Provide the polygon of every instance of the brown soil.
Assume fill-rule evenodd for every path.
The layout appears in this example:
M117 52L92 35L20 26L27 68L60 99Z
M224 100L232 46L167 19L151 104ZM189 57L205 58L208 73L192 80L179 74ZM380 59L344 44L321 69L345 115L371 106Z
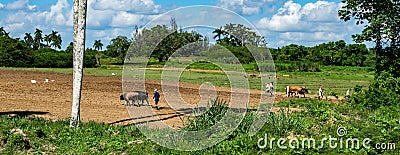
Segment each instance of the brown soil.
M70 117L72 104L72 74L47 73L49 72L14 70L0 70L0 115L27 115L46 118L54 120L67 119ZM129 124L133 123L132 119L129 114L127 108L119 98L122 91L122 81L121 77L113 76L108 77L85 75L83 81L81 104L81 121L91 121L102 122L112 124ZM161 110L154 110L159 118L166 123L172 126L177 127L181 126L181 119L183 114L178 113L167 105L163 97L162 90L160 90L161 97L159 106ZM183 99L189 103L194 104L200 101L199 90L200 85L187 83L180 83L180 92ZM228 101L230 97L230 89L220 87L216 87L218 91L217 96ZM160 89L160 81L146 81L146 88L148 92L152 92L155 88ZM260 99L261 91L257 90L251 90L250 103L259 103ZM289 100L284 93L278 93L275 97L275 101L280 100ZM152 94L150 93L149 100L154 109L154 104L151 98ZM46 78L55 82L44 83ZM32 84L30 80L36 80L37 84ZM128 108L138 108L140 107L132 106ZM271 111L278 111L274 107ZM291 109L295 111L300 109Z

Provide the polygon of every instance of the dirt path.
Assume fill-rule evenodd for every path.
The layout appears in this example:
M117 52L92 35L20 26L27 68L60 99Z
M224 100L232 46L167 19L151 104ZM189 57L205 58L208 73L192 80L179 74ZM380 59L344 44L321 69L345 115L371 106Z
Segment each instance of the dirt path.
M56 120L61 119L67 119L70 117L72 100L72 75L34 71L30 71L0 70L0 115L8 115L12 114L37 116ZM122 81L121 77L112 76L108 77L96 76L84 76L83 80L83 84L81 108L81 117L82 121L90 121L103 122L113 124L129 124L133 123L132 119L127 111L127 107L123 105L124 102L119 100L119 96L122 91ZM166 104L165 100L162 95L160 102L161 110L155 110L155 116L171 126L177 127L181 126L181 118L183 114L177 112ZM180 83L179 90L184 101L194 104L200 101L199 90L200 85L187 83ZM224 100L229 100L230 96L230 88L216 87L218 91L217 95ZM250 102L252 107L260 101L260 96L262 92L258 90L251 90ZM160 89L160 81L146 81L146 88L148 92L152 92L155 88ZM282 100L288 100L283 93L277 93L275 97L275 101ZM55 80L55 82L43 83L46 78L50 80ZM37 80L38 84L32 84L30 80ZM128 109L136 108L135 110L140 109L137 107L128 107ZM141 118L135 120L136 122L140 122ZM149 94L150 98L153 95ZM140 108L147 108L145 106ZM163 93L161 89L160 93Z

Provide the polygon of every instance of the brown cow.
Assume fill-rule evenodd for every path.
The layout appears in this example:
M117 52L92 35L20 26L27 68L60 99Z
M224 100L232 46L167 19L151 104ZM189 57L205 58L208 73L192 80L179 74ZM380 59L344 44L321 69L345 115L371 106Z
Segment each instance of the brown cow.
M294 95L292 94L298 95L303 94L303 97L305 97L305 94L308 93L308 89L306 88L305 88L298 86L286 86L286 91L287 97Z

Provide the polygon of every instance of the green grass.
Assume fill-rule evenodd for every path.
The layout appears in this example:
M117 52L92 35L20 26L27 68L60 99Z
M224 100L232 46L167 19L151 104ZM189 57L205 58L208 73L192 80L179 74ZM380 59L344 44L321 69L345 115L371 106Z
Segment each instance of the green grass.
M335 92L341 95L345 95L347 89L351 89L358 85L365 87L369 86L369 81L373 80L373 76L365 73L354 72L332 71L323 71L321 72L290 72L284 73L286 72L277 73L280 78L277 82L278 82L277 91L285 91L285 86L290 85L295 85L308 87L311 91L310 93L316 94L320 85L322 85L326 92ZM281 75L290 75L290 77L285 77Z
M373 79L373 73L369 67L353 67L331 66L323 66L321 72L278 72L277 75L281 78L275 82L277 82L276 90L280 92L284 92L287 85L295 85L308 87L311 94L316 94L320 85L324 87L326 94L333 92L341 96L345 95L347 89L353 88L357 85L362 86L365 88L369 85L369 81ZM181 75L179 81L197 84L201 84L205 82L209 82L216 86L230 87L229 79L223 72L210 72L184 71ZM84 68L84 75L109 76L116 72L118 76L122 76L122 66L108 66L110 67L96 68ZM0 68L1 69L24 70L35 70L39 71L72 74L72 68ZM160 80L162 71L157 70L146 70L146 80ZM248 78L250 89L257 89L259 90L263 88L260 79L256 78ZM222 67L226 67L231 70L239 65L226 64L226 66L220 66ZM139 72L128 71L124 73L135 75L142 74ZM166 73L179 74L175 71L164 71ZM221 69L216 66L211 66L215 69ZM205 65L201 63L193 64L194 65ZM285 77L282 75L288 75L291 77ZM251 68L248 65L247 68ZM193 68L200 67L198 66Z
M400 106L382 107L372 110L368 110L361 106L350 106L346 104L333 104L329 102L310 99L294 99L287 102L281 102L276 105L282 107L279 113L271 115L258 133L252 137L247 134L249 127L256 116L253 112L249 111L240 124L228 138L214 146L203 150L186 152L173 150L160 146L148 139L134 125L120 126L115 126L102 123L88 122L82 122L78 129L68 127L69 121L53 121L23 116L11 117L4 115L0 116L0 154L39 154L43 153L52 154L120 154L124 153L133 154L272 154L386 154L396 154L400 151L397 145L395 150L384 150L341 148L330 148L327 140L322 148L315 148L281 149L276 146L276 140L272 148L259 148L257 144L259 139L267 136L269 140L273 138L278 139L290 136L298 138L313 138L319 143L325 138L348 138L371 139L371 146L378 143L394 143L399 146L400 127L398 123L400 115L398 111ZM220 113L223 103L216 108L212 108L205 114L189 120L187 130L206 129L215 119L221 117ZM305 111L288 113L285 108L290 107L301 107ZM348 133L343 137L339 137L336 131L340 127L344 127ZM27 137L11 133L12 129L21 129ZM142 139L143 143L130 145L128 142ZM288 141L283 145L288 146ZM157 132L164 132L163 129Z

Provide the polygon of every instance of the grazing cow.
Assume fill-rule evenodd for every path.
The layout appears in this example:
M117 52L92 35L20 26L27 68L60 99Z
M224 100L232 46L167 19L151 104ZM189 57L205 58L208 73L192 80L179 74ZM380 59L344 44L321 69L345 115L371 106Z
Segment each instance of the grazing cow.
M308 89L306 88L301 87L297 86L286 86L286 91L287 97L294 95L292 94L298 95L303 94L303 97L305 97L305 94L308 93Z
M251 78L255 78L257 76L255 74L251 74L249 75Z
M148 98L148 94L145 92L137 91L133 91L135 92L127 92L120 95L120 100L125 100L125 105L128 106L130 105L130 101L132 101L131 103L133 106L136 101L138 105L140 108L140 105L138 101L142 101L142 105L145 99L147 103L147 105L149 105Z

